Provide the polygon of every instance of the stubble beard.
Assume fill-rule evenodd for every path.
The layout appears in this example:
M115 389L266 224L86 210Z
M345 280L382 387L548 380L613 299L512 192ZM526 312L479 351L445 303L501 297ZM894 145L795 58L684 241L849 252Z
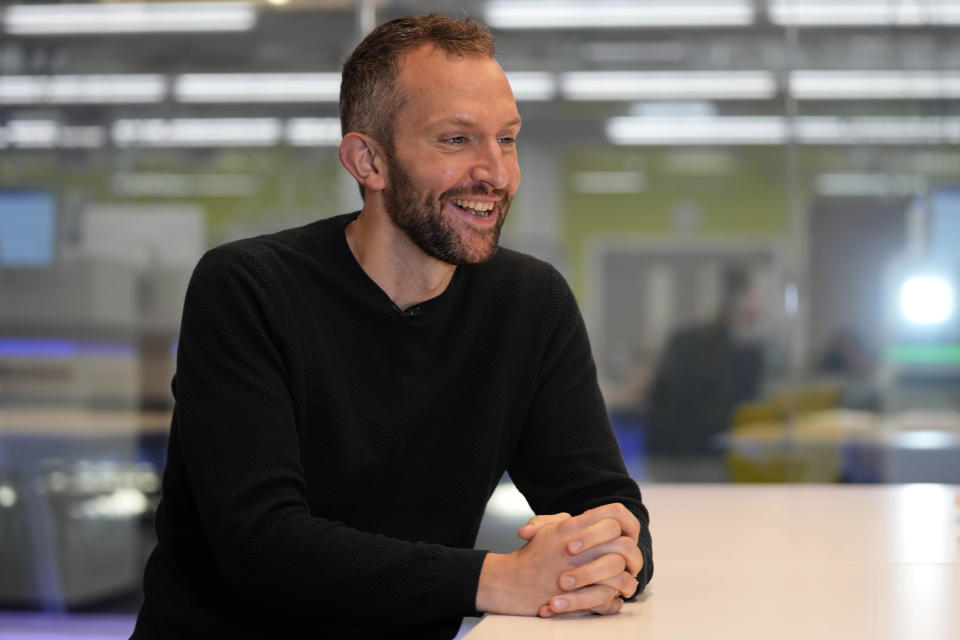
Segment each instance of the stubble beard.
M392 157L389 161L389 182L384 192L385 206L392 221L399 228L426 254L450 265L481 264L490 260L496 254L501 229L512 199L502 190L462 189L452 189L435 198L415 186L409 176ZM497 215L496 225L484 231L467 231L475 238L482 235L483 243L477 249L460 237L457 231L443 215L443 204L456 196L489 195L493 193L502 197L491 215Z

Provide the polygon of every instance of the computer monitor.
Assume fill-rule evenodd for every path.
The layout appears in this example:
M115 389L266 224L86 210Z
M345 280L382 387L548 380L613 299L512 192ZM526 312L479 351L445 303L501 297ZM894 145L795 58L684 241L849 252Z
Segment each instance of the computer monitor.
M56 230L56 196L51 192L43 189L23 188L0 188L0 267L41 267L49 265L54 261Z

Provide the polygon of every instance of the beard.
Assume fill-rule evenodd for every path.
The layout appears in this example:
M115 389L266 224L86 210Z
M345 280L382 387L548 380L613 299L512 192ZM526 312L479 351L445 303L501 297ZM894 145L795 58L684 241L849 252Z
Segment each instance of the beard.
M481 264L490 260L496 254L501 229L512 199L505 190L477 188L455 188L444 192L438 197L416 187L399 163L388 156L389 183L384 191L385 206L392 221L399 228L427 255L451 265ZM496 224L488 229L456 228L444 217L443 210L444 204L459 196L468 199L470 195L487 195L496 194L501 198L490 214L497 216Z

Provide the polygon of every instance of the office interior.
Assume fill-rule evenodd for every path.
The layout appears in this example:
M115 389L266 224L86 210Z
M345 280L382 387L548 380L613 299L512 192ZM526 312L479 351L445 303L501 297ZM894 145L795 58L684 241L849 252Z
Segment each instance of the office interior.
M489 24L524 121L518 150L523 177L500 242L554 264L572 285L590 335L599 380L628 469L639 483L960 483L960 2L923 0L733 0L565 1L273 0L256 2L104 2L86 5L11 3L0 9L0 602L0 629L52 637L127 637L137 608L143 563L153 544L152 515L160 495L182 300L193 266L206 249L224 242L307 223L361 207L355 182L339 164L339 66L363 35L385 19L433 11L455 17L468 14ZM520 545L514 531L531 513L507 477L490 502L478 545L505 552Z

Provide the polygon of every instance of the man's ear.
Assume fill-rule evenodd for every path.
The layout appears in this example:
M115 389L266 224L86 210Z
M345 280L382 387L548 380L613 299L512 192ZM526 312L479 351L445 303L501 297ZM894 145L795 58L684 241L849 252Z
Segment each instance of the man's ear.
M342 164L366 191L381 191L386 187L385 176L386 169L384 160L385 154L381 145L371 137L365 134L357 132L350 132L344 136L339 149L339 157Z

